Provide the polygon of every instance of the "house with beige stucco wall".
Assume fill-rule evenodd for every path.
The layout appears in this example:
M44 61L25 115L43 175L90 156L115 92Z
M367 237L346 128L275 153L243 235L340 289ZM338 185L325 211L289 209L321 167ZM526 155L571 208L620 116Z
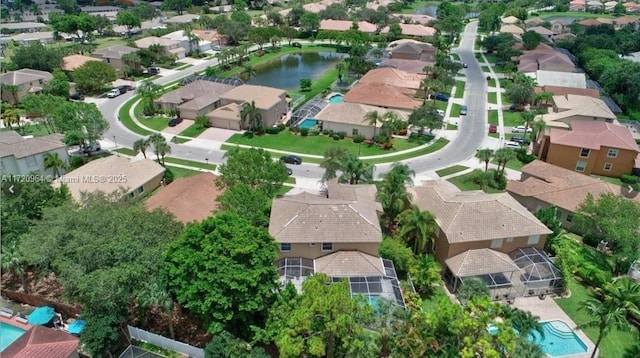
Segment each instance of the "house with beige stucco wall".
M219 95L220 103L218 107L207 114L210 122L213 127L240 130L246 129L241 126L241 113L243 105L254 103L256 108L261 112L263 126L267 127L272 126L285 118L289 110L288 103L285 90L270 87L244 84L236 87L226 92Z
M10 71L0 75L0 85L3 87L1 93L2 101L5 101L15 105L20 102L23 97L30 94L34 94L42 92L46 83L52 78L52 74L45 71L44 71L25 68L14 71Z
M375 134L380 134L380 123L375 127L365 120L368 113L375 111L381 116L385 116L389 112L394 113L402 120L407 121L410 114L410 111L394 110L356 103L343 102L341 103L330 104L321 110L318 114L314 116L314 119L321 121L323 130L331 130L336 133L340 132L344 132L347 136L362 135L366 138L373 138Z

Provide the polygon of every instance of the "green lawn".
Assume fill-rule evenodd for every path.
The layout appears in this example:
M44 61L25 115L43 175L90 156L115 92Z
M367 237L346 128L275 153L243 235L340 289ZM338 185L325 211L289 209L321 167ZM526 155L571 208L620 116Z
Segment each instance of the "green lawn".
M292 189L294 187L288 186L283 185L276 193L277 196L281 196L284 195Z
M477 169L472 172L451 178L447 180L463 191L481 190L481 186L473 182L472 178L478 173L483 171L481 169ZM499 190L488 187L484 192L491 193L497 193L504 192Z
M213 164L208 164L201 162L175 158L170 157L166 157L165 160L166 163L183 165L197 168L202 169L211 170L215 170L217 165Z
M223 144L222 146L221 144L221 149L225 151L236 150L236 149L241 151L248 150L250 150L248 148L238 147L237 145L231 144ZM308 157L303 155L299 155L304 163L310 163L319 164L323 160L322 158ZM272 158L279 158L282 154L278 153L270 152ZM265 148L265 150L269 151L269 149Z
M424 148L414 151L408 153L400 154L388 157L384 157L379 159L366 159L362 161L374 164L396 162L432 153L441 149L446 146L450 142L445 138L439 138L436 142Z
M441 177L447 176L452 174L466 170L468 167L460 165L454 165L454 166L446 168L436 171L436 174Z
M188 138L184 138L176 136L173 136L171 140L172 143L181 144L188 142L192 139Z
M482 62L483 61L482 54L480 53L476 53L475 55L476 59L477 59ZM478 38L476 41L476 46L479 40Z
M460 59L459 55L455 53L451 53L450 56L453 60L457 61L461 60Z
M172 165L168 164L167 165L173 174L176 179L189 177L203 172L195 170L194 170L171 166Z
M485 58L486 58L488 62L493 63L495 63L499 61L499 57L494 54L485 54Z
M487 97L488 95L488 103L493 104L497 104L497 93L495 92L488 92Z
M496 81L494 78L492 78L487 81L488 88L489 87L493 87L495 88L497 86Z
M175 70L183 70L190 67L194 67L193 66L192 64L184 64L180 66L175 68Z
M315 80L312 81L312 85L310 90L306 91L290 91L291 94L296 95L304 95L308 101L319 93L326 89L330 89L332 84L338 79L338 69L332 68L325 72Z
M498 111L496 110L489 110L488 113L488 122L489 124L498 125Z
M130 156L136 156L139 152L129 148L119 148L115 150L115 151L122 154Z
M228 139L227 143L244 145L292 152L297 153L322 156L328 147L336 146L345 148L355 154L360 153L360 156L368 156L392 153L416 147L424 143L424 141L417 141L393 138L393 148L389 150L384 150L377 145L364 143L358 144L347 138L337 141L327 136L322 135L305 137L297 135L290 131L285 130L276 135L266 134L250 138L237 133Z
M591 176L596 178L610 183L615 185L622 186L623 184L620 178L615 178L597 175L591 175Z
M458 128L458 126L454 124L447 123L446 128L446 130L457 130Z
M461 105L457 104L458 103L453 103L451 109L450 116L453 117L459 117L460 115Z
M525 164L522 162L516 159L514 159L507 162L506 167L507 168L515 170L520 171ZM490 162L497 165L497 163L494 159ZM510 135L509 138L511 137Z
M93 41L93 42L97 44L97 50L100 50L111 46L120 45L127 45L127 39L120 37L107 37L103 38L98 38Z
M509 126L510 127L522 125L525 123L522 119L520 112L513 112L508 110L504 110L503 113L503 121L505 126Z
M137 115L138 121L148 128L158 131L161 131L167 127L169 122L170 118L162 116L148 117L141 116Z
M14 126L13 130L17 132L22 136L28 136L30 135L36 137L45 136L51 134L47 130L45 126L37 124L30 124L23 129L18 130L18 127ZM0 131L9 131L12 130L7 127L0 129Z
M464 94L465 87L465 83L461 81L457 81L456 83L456 87L455 98L463 98Z
M489 73L491 71L489 66L481 66L482 71L486 73Z
M119 120L130 130L137 134L145 136L153 134L153 132L149 131L138 126L132 119L129 112L132 106L136 101L138 97L134 97L123 105L120 110L118 116Z
M581 302L591 297L589 289L572 278L568 283L568 287L571 292L571 298L555 300L558 304L573 321L579 326L583 325L591 320L588 314L580 310ZM601 351L599 356L604 358L623 357L625 349L631 347L637 340L637 332L621 331L614 328L610 334L603 340L600 347ZM597 340L597 328L587 327L582 329L593 343Z
M158 67L166 69L175 69L184 68L181 66L186 66L189 64L181 62L180 62L176 62L172 64L158 64Z
M195 138L197 137L204 132L207 128L194 123L186 129L180 133L178 135L183 136Z

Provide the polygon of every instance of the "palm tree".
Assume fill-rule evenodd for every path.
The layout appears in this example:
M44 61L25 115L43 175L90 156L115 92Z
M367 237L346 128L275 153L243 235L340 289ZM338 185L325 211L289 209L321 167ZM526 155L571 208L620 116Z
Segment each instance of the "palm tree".
M388 133L387 134L388 140L390 140L395 128L399 127L399 122L403 122L402 121L396 112L392 111L387 111L383 116L383 126L387 128L388 129Z
M159 133L155 133L150 136L148 140L154 146L154 150L156 157L157 162L164 166L164 159L165 155L171 153L171 148L164 137Z
M133 148L136 152L138 151L143 154L143 158L147 159L146 152L151 143L150 142L150 138L141 138L134 142L133 147Z
M594 298L590 298L582 302L580 307L578 309L587 313L592 319L592 320L584 324L588 327L594 327L598 329L598 337L596 340L594 349L590 358L594 358L599 347L603 339L610 333L613 328L624 329L628 327L627 315L628 311L624 308L615 304L615 303L606 299L602 302Z
M535 140L537 143L540 139L540 135L544 133L547 127L547 125L545 121L541 119L537 119L539 120L535 120L532 124L532 129L533 127L532 133L535 133Z
M498 170L500 173L500 175L504 175L505 168L507 163L512 160L516 158L516 155L515 151L509 148L501 148L495 151L494 157L498 164Z
M138 94L140 95L143 107L143 114L147 116L152 116L156 113L156 108L154 102L160 95L162 87L148 80L146 80L141 82L137 89Z
M165 288L156 282L154 282L146 285L138 297L138 304L146 310L149 308L162 308L168 316L168 328L170 337L173 339L175 338L173 326L173 300L172 298Z
M241 110L240 115L240 120L241 128L249 128L254 131L262 126L262 114L261 110L256 107L255 101L251 101L251 103L244 103Z
M494 150L486 148L484 149L477 150L475 157L479 159L480 161L485 163L485 173L488 169L488 165L491 160L494 156Z
M413 250L416 255L423 253L428 243L433 240L433 235L436 228L436 224L434 216L429 212L420 210L420 208L415 205L411 205L410 207L398 215L398 236L404 239L408 244L412 242L413 244Z
M254 68L250 64L246 64L243 66L243 70L240 74L240 78L244 81L248 81L251 77L252 76L256 75L256 72Z
M270 41L272 45L272 49L274 49L275 50L280 42L281 42L282 38L280 36L276 35L275 35L270 38Z
M635 316L640 316L640 282L634 281L627 277L615 279L612 283L609 283L604 287L605 299L617 306L622 307Z
M363 182L368 183L372 182L373 178L373 171L374 169L373 164L364 162L352 153L348 152L348 155L342 160L340 169L343 173L340 177L340 182L347 182L351 185L359 184Z
M194 45L195 47L195 51L199 53L199 46L200 38L193 32L191 27L187 25L184 29L183 34L187 39L188 41L189 49L188 53L191 54L194 52Z
M26 264L24 258L17 245L15 243L8 247L2 247L2 252L0 255L0 267L4 270L14 275L20 276L22 288L25 293L29 294L28 286L26 283Z
M50 152L44 154L44 166L45 170L50 169L52 169L52 171L56 176L56 178L60 176L59 171L60 169L64 167L65 164L63 160L59 158L59 157L58 153L54 153Z
M377 194L378 199L382 205L384 210L384 218L386 222L386 228L388 232L391 232L395 223L397 216L409 206L410 196L406 189L406 185L413 185L412 177L415 176L415 172L407 165L396 162L392 166L391 170L384 175Z
M13 125L18 125L20 122L20 115L18 110L14 108L7 108L2 111L2 118L3 124L11 130L13 129Z
M541 103L545 104L546 105L550 103L553 99L553 92L543 91L535 96L535 103L539 105Z
M320 163L320 167L325 169L325 172L322 177L321 181L324 183L333 179L337 177L337 171L342 169L342 164L349 154L348 148L333 146L329 147L325 150L323 162Z
M338 61L340 62L336 63L335 68L338 72L338 76L339 82L342 82L342 72L345 68L345 65L343 61Z
M533 122L536 116L536 113L531 111L524 111L520 113L521 118L525 125L525 129L524 136L526 137L527 132L529 129L531 122Z
M373 137L377 136L376 135L377 124L383 122L383 118L379 113L379 112L375 110L369 112L365 114L363 121L363 122L367 122L367 124L375 126L374 127L374 132Z

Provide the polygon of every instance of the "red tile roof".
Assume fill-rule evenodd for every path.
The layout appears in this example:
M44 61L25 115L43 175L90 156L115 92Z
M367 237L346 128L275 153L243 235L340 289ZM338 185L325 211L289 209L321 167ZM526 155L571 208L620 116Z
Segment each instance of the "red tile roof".
M571 130L565 130L552 128L550 132L550 139L552 144L557 144L582 148L599 149L604 146L604 147L629 150L640 152L639 148L628 128L626 127L601 121L595 121L575 120L571 122Z
M67 358L73 355L77 352L79 342L78 338L65 332L41 326L35 326L25 333L1 353L2 358Z
M413 109L421 106L421 102L413 98L417 91L402 88L391 85L380 83L368 83L357 85L344 95L344 102L348 102L365 104L388 108L394 108Z

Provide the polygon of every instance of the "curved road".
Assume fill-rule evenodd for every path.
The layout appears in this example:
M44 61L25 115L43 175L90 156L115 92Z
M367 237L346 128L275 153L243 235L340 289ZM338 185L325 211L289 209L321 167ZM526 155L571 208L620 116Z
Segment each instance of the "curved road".
M461 39L460 46L452 51L459 54L461 61L468 64L466 71L466 88L464 100L468 108L468 114L459 121L458 136L440 151L423 156L410 159L403 162L409 165L417 174L451 166L473 157L477 149L481 147L486 137L486 115L487 111L486 84L481 68L474 54L474 43L477 31L477 20L467 25ZM130 131L118 121L118 108L135 95L130 92L98 105L99 109L110 124L110 129L103 135L106 140L114 141L118 147L125 147L132 148L135 141L141 137L137 134ZM206 140L193 140L183 144L171 144L171 157L205 162L205 157L211 163L222 163L225 152L208 146ZM203 70L208 66L217 64L217 60L214 59L153 81L157 84L163 85ZM319 180L324 172L320 167L314 164L303 164L298 166L291 166L295 177ZM378 164L375 171L377 177L388 171L392 164Z

